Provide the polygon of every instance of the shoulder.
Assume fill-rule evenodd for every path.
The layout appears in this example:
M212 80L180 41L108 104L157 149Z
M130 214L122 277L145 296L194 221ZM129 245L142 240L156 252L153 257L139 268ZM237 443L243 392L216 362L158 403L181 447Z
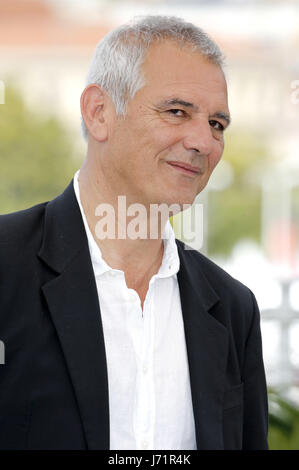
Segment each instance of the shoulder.
M210 259L201 253L192 249L185 244L178 240L177 242L180 248L181 256L183 256L185 265L188 266L189 275L193 278L198 279L198 292L201 299L205 299L207 297L215 299L215 304L210 313L225 326L233 329L237 335L241 330L246 337L254 318L258 313L258 308L254 294L246 285L233 277L222 268Z
M39 247L40 242L42 235L45 208L48 202L45 202L24 210L2 215L0 215L0 258L2 263L6 259L10 259L16 256L22 256L27 252L36 251Z
M200 270L214 290L223 297L224 294L231 295L231 294L248 297L251 291L248 287L238 280L236 279L209 258L198 251L193 249L186 244L179 240L177 240L177 244L180 246L181 250L184 254L185 260L191 269Z
M256 299L252 291L244 284L233 277L218 265L201 253L195 250L189 249L184 249L184 244L178 240L181 254L184 258L184 264L188 266L188 272L189 279L197 279L196 289L198 293L198 297L199 301L205 301L207 298L211 308L207 308L210 315L227 329L229 336L231 345L237 356L241 369L243 361L246 346L249 336L258 342L260 335L260 313Z
M16 240L20 238L27 232L35 228L41 222L47 202L33 206L27 209L5 214L0 215L0 242L3 242L11 240Z

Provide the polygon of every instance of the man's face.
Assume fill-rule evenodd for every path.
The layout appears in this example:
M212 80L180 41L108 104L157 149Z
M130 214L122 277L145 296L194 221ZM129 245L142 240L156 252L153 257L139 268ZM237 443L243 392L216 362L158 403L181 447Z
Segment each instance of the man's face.
M115 118L110 125L105 156L101 162L101 166L110 183L117 193L131 195L131 200L147 205L153 203L166 203L191 204L196 196L206 185L213 170L219 161L224 149L223 129L228 125L225 116L229 114L227 100L227 90L224 75L220 67L209 62L197 52L193 52L188 48L181 48L175 43L168 41L161 44L155 44L150 48L143 66L146 84L129 103L126 117L119 119ZM178 167L185 164L195 167L195 172Z

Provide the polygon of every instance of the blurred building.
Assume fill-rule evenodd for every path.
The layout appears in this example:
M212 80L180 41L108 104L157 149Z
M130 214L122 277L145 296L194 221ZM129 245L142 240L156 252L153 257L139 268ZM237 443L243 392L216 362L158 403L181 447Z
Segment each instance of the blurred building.
M202 26L218 41L227 56L231 114L236 125L257 128L257 121L261 132L267 134L282 130L296 133L296 108L290 104L291 82L299 77L299 58L297 53L299 42L298 20L299 16L298 4L283 2L276 2L267 7L267 2L259 2L253 9L248 2L240 8L240 2L200 2L201 8L193 2L154 2L94 1L18 0L0 0L0 79L14 82L24 90L26 99L36 105L55 112L64 119L66 123L74 126L78 119L78 96L83 88L86 71L95 45L111 28L137 14L148 13L175 14Z
M80 22L78 18L64 10L45 0L0 0L0 79L7 83L18 87L23 93L24 99L31 105L39 110L56 114L68 126L74 131L74 136L78 135L78 141L82 143L80 137L80 111L79 104L80 94L84 87L85 75L93 49L102 36L112 27L107 18L95 25L90 25L84 21Z

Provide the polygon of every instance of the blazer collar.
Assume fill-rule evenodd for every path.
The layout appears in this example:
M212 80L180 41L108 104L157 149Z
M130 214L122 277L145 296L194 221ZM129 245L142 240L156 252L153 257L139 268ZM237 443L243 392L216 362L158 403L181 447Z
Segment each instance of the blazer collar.
M212 314L219 305L219 297L208 280L203 270L204 258L200 253L187 249L181 241L177 240L178 249L180 260L180 270L177 277L179 285L189 367L191 390L196 431L197 449L223 449L222 415L225 383L225 376L228 353L228 330Z
M87 443L88 449L109 449L109 407L107 366L103 330L97 291L86 235L80 211L74 192L72 181L63 193L46 205L44 236L39 255L40 259L55 271L56 276L42 287L64 354L77 399ZM212 314L219 301L218 296L203 272L200 254L187 250L182 242L176 240L180 262L180 269L177 275L180 292L189 366L192 398L198 449L223 449L222 424L222 406L224 391L224 380L228 349L228 331Z
M44 234L43 241L39 253L39 257L49 266L58 273L61 273L77 254L85 248L87 240L85 231L81 216L80 209L77 202L73 187L73 179L63 193L48 203L46 207L45 217Z
M90 257L87 239L80 212L71 182L62 195L47 204L45 216L44 237L38 256L55 271L56 275L42 287L61 345L74 389L78 404L88 449L109 449L109 412L108 379L104 339L97 290Z

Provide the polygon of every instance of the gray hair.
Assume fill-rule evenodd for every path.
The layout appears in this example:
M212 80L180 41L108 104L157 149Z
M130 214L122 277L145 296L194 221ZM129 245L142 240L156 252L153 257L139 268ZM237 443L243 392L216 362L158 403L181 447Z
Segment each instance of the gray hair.
M194 52L198 51L212 62L222 67L224 63L224 57L219 47L201 28L174 16L148 16L136 17L130 22L111 31L97 44L86 79L86 86L90 84L95 83L102 87L110 97L115 106L116 115L125 115L129 101L133 98L136 92L145 85L145 79L141 71L141 67L149 47L154 41L167 40L174 40L177 44L190 46ZM83 137L87 141L87 129L82 117L81 122Z

